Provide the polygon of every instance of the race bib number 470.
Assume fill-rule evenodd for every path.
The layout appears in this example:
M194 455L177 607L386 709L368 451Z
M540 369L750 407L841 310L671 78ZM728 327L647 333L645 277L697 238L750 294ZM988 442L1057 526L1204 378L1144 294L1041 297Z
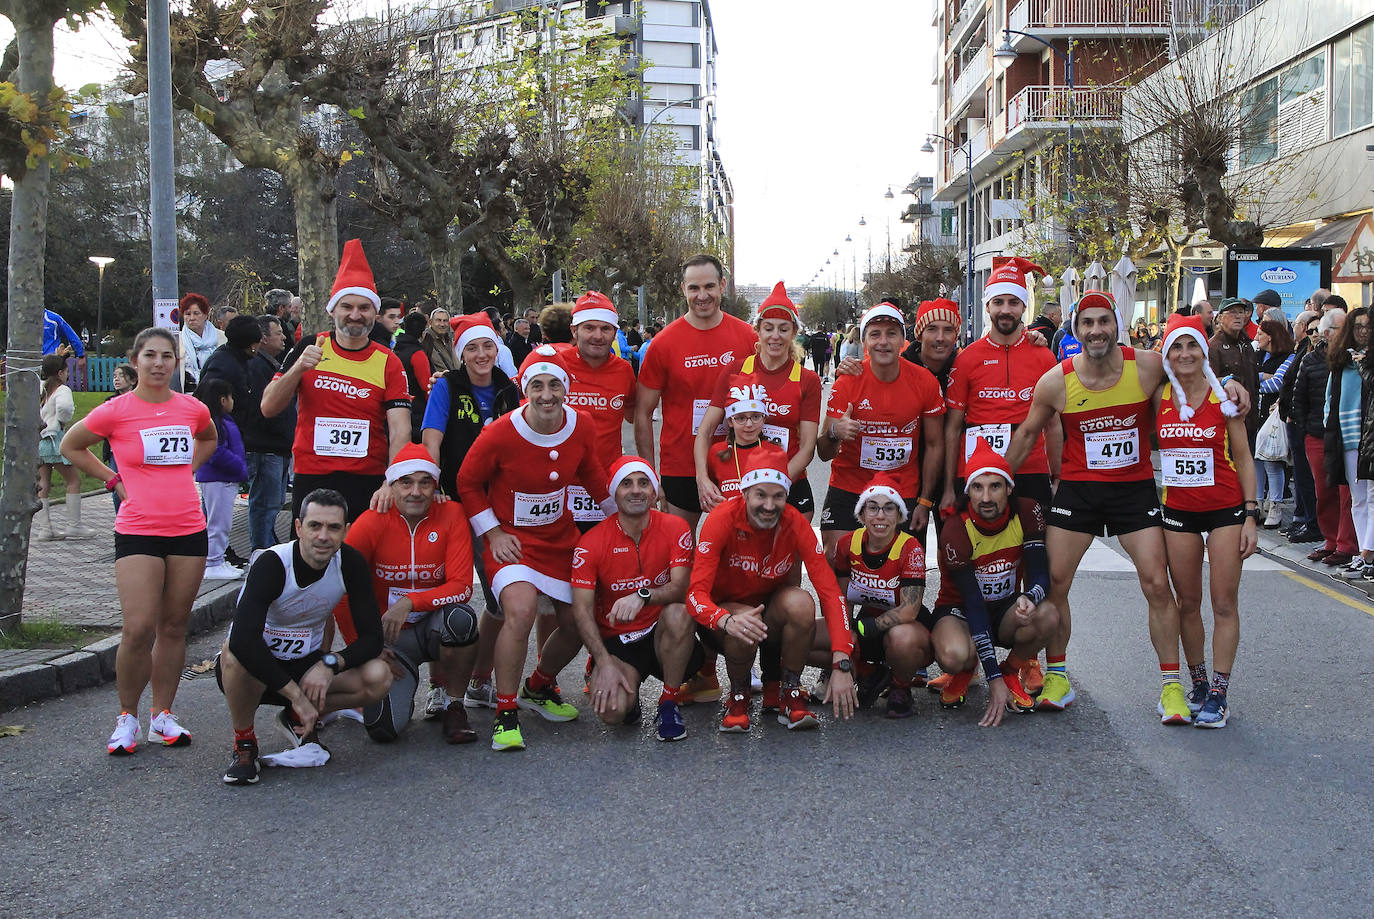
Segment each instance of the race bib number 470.
M1139 443L1136 429L1132 428L1127 430L1114 431L1089 432L1084 434L1086 466L1090 469L1099 469L1104 470L1128 467L1136 463L1139 456Z

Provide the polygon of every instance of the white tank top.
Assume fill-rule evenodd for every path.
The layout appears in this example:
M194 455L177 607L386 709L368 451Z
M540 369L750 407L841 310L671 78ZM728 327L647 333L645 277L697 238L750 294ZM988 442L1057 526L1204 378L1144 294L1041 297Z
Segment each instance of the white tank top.
M273 656L281 660L294 660L313 653L322 645L325 626L337 605L346 592L341 569L341 552L334 554L320 579L304 588L299 585L295 577L293 557L296 541L271 547L268 551L275 553L285 569L285 582L282 592L268 607L263 634L264 640Z

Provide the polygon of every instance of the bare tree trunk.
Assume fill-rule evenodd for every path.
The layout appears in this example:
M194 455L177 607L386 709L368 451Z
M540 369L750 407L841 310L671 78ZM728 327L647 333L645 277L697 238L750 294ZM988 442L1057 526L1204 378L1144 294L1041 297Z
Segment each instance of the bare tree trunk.
M332 328L332 323L325 310L338 268L340 247L338 238L337 197L333 170L308 161L298 161L281 172L293 195L297 232L299 292L303 302L302 322L305 330L314 333Z
M37 368L41 358L47 206L51 167L46 157L14 181L11 212L8 293L9 307L3 481L0 485L0 629L8 630L20 626L32 514L38 509L35 489L39 428L39 386ZM53 29L58 11L44 8L47 4L20 2L6 11L15 29L19 55L16 87L38 99L46 99L53 86Z
M458 315L464 312L463 305L462 262L464 250L453 244L446 230L440 237L429 233L425 238L438 304L448 310L451 315Z

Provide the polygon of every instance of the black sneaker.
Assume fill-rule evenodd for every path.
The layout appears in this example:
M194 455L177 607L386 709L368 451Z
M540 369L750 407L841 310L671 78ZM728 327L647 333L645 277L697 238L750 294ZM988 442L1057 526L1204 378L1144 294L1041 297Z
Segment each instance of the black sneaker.
M878 665L872 673L857 680L857 699L859 707L867 708L872 706L891 683L892 676L890 668L884 665Z
M902 719L910 717L914 712L912 695L910 687L902 687L894 685L889 689L887 704L886 717L892 719Z
M318 736L317 729L312 729L309 735L303 735L298 732L302 725L291 706L286 706L279 710L273 721L276 726L294 749L305 743L318 742Z
M236 741L230 765L223 774L223 783L231 785L251 785L259 782L261 769L258 757L258 746L255 740L244 739Z
M1302 527L1289 534L1288 538L1291 543L1304 543L1321 541L1324 538L1319 529L1312 527Z

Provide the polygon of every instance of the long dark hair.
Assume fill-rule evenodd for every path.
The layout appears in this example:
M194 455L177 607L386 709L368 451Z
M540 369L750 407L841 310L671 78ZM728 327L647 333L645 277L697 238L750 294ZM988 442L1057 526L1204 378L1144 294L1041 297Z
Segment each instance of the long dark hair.
M1354 338L1356 319L1363 318L1367 320L1370 311L1362 306L1350 310L1346 315L1346 319L1335 340L1329 348L1327 356L1330 367L1334 371L1341 371L1352 362L1351 350L1357 347Z
M227 396L232 396L233 390L229 382L221 378L216 377L208 380L202 380L197 386L194 392L194 397L203 402L207 406L221 444L224 440L222 397Z
M1265 319L1259 323L1259 329L1269 336L1270 341L1269 354L1282 358L1293 352L1295 346L1293 338L1286 324L1272 319Z

